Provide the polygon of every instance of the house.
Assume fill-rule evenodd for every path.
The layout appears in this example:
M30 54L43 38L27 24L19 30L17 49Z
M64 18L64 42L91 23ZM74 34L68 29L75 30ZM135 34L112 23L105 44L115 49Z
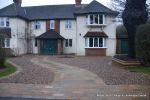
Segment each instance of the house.
M22 0L13 0L14 3L0 10L0 34L5 34L6 36L3 42L3 48L10 49L16 55L20 55L29 53L50 55L53 54L73 54L83 56L113 56L116 51L116 32L115 17L119 14L116 12L111 10L95 0L94 0L89 4L81 4L81 0L75 0L75 4L57 5L39 6L23 7L21 6Z

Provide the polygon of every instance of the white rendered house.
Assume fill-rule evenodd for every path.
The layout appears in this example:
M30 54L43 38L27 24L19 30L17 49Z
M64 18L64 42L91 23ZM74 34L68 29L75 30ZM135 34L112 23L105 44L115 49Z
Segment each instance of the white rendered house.
M113 56L116 51L116 26L114 20L118 13L111 10L98 2L94 0L89 4L81 4L81 0L75 0L76 4L58 5L41 6L21 7L22 0L14 0L14 3L0 10L0 34L5 36L5 38L2 42L3 44L3 48L9 49L13 51L12 53L16 55L20 55L29 53L38 54L44 54L48 55L59 54L73 54L81 56Z

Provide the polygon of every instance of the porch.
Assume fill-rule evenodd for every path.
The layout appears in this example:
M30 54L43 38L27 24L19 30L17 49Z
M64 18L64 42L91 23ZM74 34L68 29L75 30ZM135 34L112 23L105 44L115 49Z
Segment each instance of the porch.
M58 33L53 30L48 30L48 31L37 37L36 38L37 43L38 51L39 54L48 55L58 55L63 54L63 42L64 38Z

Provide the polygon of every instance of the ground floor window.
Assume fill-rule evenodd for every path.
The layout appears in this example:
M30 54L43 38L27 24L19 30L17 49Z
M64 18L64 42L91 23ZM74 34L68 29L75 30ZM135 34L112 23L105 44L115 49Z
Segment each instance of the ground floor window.
M10 38L3 38L5 39L0 39L0 46L2 46L4 48L10 48Z
M105 42L106 41L105 38L101 37L87 37L89 38L85 38L85 47L95 48L99 48L106 47Z
M72 47L72 39L66 39L65 42L65 47Z

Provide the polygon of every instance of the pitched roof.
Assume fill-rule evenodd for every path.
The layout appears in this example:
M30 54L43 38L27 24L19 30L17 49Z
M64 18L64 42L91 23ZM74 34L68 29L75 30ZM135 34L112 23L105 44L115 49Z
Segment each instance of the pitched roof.
M77 8L75 4L58 5L54 5L40 6L23 7L18 6L15 4L14 3L2 9L0 9L0 17L19 17L29 20L37 20L54 19L74 19L75 17L74 13L75 14L79 14L94 13L110 13L112 14L117 13L104 6L98 2L94 0L95 1L92 1L89 5L83 4Z
M85 36L83 37L108 37L104 32L100 32L94 31L92 32L87 32Z
M28 15L28 17L30 20L43 19L71 19L75 18L74 13L74 12L78 10L80 8L75 7L75 5L73 4L70 4L66 5L55 5L41 6L25 7L26 11Z
M37 37L35 38L40 39L64 39L61 35L53 30L48 30L48 31Z
M2 9L0 9L0 16L3 17L17 17L15 16L20 17L26 19L27 17L26 13L25 8L18 6L13 3L14 4L9 5L6 7Z
M115 14L117 15L118 13L108 8L95 0L93 0L91 3L82 9L81 9L75 13L78 14L83 14L96 13L102 13Z

